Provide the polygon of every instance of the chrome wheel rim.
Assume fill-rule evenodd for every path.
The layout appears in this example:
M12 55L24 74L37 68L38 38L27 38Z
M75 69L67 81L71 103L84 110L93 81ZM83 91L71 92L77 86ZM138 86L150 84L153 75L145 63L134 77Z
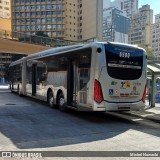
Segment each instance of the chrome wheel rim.
M49 95L49 105L52 106L53 106L53 96L51 92Z
M61 97L59 101L59 105L62 106L63 106L65 102L64 100L65 99Z

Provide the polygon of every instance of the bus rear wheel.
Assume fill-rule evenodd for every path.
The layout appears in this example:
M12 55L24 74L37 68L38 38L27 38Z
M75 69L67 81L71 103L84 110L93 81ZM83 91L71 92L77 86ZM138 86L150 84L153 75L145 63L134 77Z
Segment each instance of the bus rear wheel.
M48 96L48 103L50 107L54 107L54 101L53 92L51 91L49 91L48 94L47 98Z
M66 111L67 107L66 109L66 105L63 93L60 93L58 99L58 104L59 110L63 112Z

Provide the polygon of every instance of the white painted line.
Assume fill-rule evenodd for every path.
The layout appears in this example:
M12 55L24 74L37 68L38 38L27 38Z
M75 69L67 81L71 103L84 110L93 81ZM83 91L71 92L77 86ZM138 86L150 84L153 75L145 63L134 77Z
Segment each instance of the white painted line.
M139 118L135 118L137 119L132 119L132 121L140 121L144 119Z

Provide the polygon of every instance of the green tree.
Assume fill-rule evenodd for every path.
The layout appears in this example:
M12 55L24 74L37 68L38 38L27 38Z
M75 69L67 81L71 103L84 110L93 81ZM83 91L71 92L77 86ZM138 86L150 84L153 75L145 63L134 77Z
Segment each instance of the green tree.
M154 51L149 47L148 47L144 45L139 45L140 47L146 50L148 59L152 59L155 55Z

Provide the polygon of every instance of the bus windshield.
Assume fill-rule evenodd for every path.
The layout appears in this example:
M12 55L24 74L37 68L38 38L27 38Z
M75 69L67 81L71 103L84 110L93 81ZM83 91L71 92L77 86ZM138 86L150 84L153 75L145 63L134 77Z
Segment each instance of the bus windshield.
M110 77L123 80L133 80L138 79L141 77L143 64L143 50L137 48L120 45L110 44L106 44L105 47L106 58L107 66L107 70Z

